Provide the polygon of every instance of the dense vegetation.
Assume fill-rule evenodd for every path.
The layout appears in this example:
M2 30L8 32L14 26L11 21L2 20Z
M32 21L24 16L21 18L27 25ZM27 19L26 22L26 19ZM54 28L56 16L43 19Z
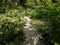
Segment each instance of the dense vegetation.
M15 17L10 17L4 16L2 17L1 15L0 20L0 45L20 45L20 41L21 43L24 39L24 35L25 35L23 31L23 27L24 29L23 25L24 25L23 21L19 18Z
M19 18L23 15L30 15L33 20L35 19L38 20L42 20L48 22L43 25L39 24L39 22L36 26L36 28L39 32L43 31L42 32L49 34L49 40L53 42L54 42L58 43L54 45L60 45L60 0L0 0L0 14L1 12L0 17L1 15L0 22L0 42L5 42L3 43L7 42L7 44L9 39L9 42L13 40L12 39L17 37L21 34L20 33L22 33L21 35L23 36L23 30L22 32L23 28L23 24L19 22L21 22L22 21L18 19L19 16ZM17 27L19 29L17 32ZM2 16L5 15L7 16ZM14 21L15 19L15 23ZM4 38L5 37L7 38Z

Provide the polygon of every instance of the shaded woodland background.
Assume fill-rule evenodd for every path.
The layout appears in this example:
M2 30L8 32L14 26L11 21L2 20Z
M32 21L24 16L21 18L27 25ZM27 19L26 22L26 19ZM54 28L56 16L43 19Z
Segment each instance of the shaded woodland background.
M25 35L23 31L24 26L25 22L23 18L22 20L21 17L23 17L25 15L30 15L31 17L31 19L43 20L47 22L49 24L42 25L38 24L40 25L36 25L36 29L40 32L43 32L49 34L49 40L55 43L55 45L60 45L60 0L0 0L0 45L22 45L18 43L21 42L22 42L25 37L24 35Z

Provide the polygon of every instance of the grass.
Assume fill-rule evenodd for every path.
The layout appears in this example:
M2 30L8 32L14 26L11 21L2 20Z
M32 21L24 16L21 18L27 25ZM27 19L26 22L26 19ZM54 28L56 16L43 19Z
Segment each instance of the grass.
M42 20L32 19L31 22L32 27L33 26L44 25L48 22Z
M60 44L59 44L55 42L54 41L54 45L60 45Z

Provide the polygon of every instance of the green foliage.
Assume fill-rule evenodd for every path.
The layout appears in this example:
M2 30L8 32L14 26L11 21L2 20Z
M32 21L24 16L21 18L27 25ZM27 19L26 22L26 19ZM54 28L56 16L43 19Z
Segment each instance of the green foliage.
M0 13L5 13L5 3L4 5L5 1L1 0L0 0Z
M20 22L22 21L17 18L16 20L16 18L4 17L5 18L1 18L0 21L0 43L1 45L4 44L5 43L6 44L12 42L16 40L17 42L19 39L20 42L19 43L24 40L24 35L25 35L23 31L23 24L22 26L23 22ZM2 43L3 44L1 44L1 43Z
M33 18L33 19L39 19L40 21L41 19L49 23L44 25L41 25L40 22L39 25L37 25L37 27L36 27L38 31L42 31L42 32L45 32L48 33L50 35L51 40L53 40L54 42L60 43L60 36L59 35L60 34L60 0L3 0L3 1L0 6L2 5L5 5L3 6L3 9L2 9L2 7L0 9L2 9L5 12L5 9L6 9L6 14L3 14L6 15L7 17L4 17L2 16L2 19L0 19L0 41L7 42L9 40L9 43L13 38L16 38L18 34L19 35L21 33L21 36L23 36L23 28L22 27L23 26L23 23L20 23L21 20L20 20L20 16L22 16L22 15L30 15L32 19ZM19 31L16 31L17 28L19 29ZM17 20L14 22L15 19ZM2 11L0 13L2 13ZM9 17L8 19L7 17ZM17 19L16 17L18 17ZM6 37L6 39L4 37ZM0 1L1 2L1 0ZM4 8L4 7L6 7ZM1 16L0 17L1 17ZM20 21L19 21L20 20ZM2 38L3 37L3 38ZM9 39L8 39L9 38Z
M42 0L42 2L39 4L39 6L37 5L35 6L36 9L35 9L36 11L35 12L32 12L31 16L33 18L42 20L41 19L44 20L48 22L48 24L45 24L45 25L37 25L37 28L40 31L48 33L50 35L50 39L53 40L54 42L60 43L60 36L59 35L60 35L60 6L59 5L60 3L59 3L60 1L59 0L54 0L54 2L51 1L51 0ZM36 6L38 6L38 8L36 8ZM40 6L41 5L41 6ZM43 6L43 7L42 6Z

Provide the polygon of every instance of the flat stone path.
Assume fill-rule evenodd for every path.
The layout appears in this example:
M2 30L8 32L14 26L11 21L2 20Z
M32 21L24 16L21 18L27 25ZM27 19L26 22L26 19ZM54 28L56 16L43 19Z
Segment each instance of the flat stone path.
M24 42L24 45L45 45L43 43L39 41L39 33L37 33L36 29L30 25L30 21L31 21L30 17L24 16L25 21L26 19L26 23L24 29L24 30L26 34L26 38Z

